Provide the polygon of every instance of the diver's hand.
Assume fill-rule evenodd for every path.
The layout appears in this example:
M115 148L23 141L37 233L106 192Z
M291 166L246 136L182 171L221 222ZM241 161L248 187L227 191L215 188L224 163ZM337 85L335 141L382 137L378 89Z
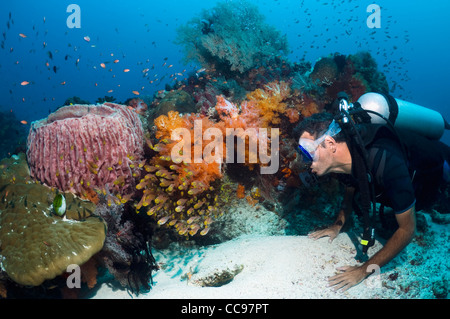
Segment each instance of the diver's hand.
M334 276L333 276L328 279L328 287L333 287L333 290L336 291L340 289L343 292L354 286L358 284L365 279L368 274L364 267L356 266L348 266L344 267L340 267L336 269L343 272Z
M337 225L333 225L325 229L313 232L309 234L308 233L308 237L313 239L316 240L323 237L329 237L329 242L331 243L338 235L340 231L341 227L342 226Z

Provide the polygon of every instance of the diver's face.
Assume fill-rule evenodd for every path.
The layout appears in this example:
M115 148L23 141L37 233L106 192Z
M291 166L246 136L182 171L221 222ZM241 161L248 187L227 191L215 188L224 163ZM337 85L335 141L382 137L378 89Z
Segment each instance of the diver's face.
M311 164L311 171L317 175L321 176L329 173L332 166L332 157L330 153L330 149L327 146L327 138L325 138L324 142L318 145L318 146L314 153L314 159ZM314 136L313 136L307 132L304 132L301 136L301 138L309 139L314 142Z

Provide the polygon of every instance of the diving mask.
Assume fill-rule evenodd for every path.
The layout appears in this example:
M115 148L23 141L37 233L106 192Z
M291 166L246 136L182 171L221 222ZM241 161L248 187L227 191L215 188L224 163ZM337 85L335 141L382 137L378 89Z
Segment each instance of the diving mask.
M318 155L316 151L318 147L325 139L328 136L332 137L338 134L341 130L341 128L337 122L334 119L329 126L326 132L320 137L315 140L304 138L300 138L298 148L298 150L301 155L304 163L309 164L313 162L318 160Z

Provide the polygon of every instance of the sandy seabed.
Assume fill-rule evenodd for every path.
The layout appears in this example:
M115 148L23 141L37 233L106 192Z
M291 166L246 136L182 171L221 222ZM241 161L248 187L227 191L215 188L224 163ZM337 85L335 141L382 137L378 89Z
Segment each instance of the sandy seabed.
M449 225L438 225L429 220L430 227L425 238L420 236L415 239L392 261L382 269L379 275L374 274L361 283L345 292L335 292L327 286L327 278L337 273L336 267L359 264L355 261L356 247L348 233L341 233L331 244L327 237L316 240L301 236L247 235L216 245L197 248L187 248L173 243L168 249L152 251L160 268L153 276L153 286L150 292L134 295L107 282L103 283L89 298L94 299L242 299L292 299L297 298L312 299L404 299L408 298L424 299L441 297L448 298L447 294L450 271ZM225 279L220 287L204 287L218 278ZM371 256L383 246L379 241L368 251Z

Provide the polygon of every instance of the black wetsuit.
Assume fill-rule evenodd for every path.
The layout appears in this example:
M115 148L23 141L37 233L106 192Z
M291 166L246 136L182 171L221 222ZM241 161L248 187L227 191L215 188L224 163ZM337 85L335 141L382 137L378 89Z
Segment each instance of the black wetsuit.
M368 156L368 166L374 180L374 188L377 202L387 207L391 207L397 215L408 210L413 206L418 210L429 207L437 197L439 188L443 181L443 169L445 161L450 162L450 147L439 141L428 139L415 133L404 130L396 130L403 144L403 148L395 134L385 126L377 125L364 125L364 129L360 130ZM355 165L352 165L352 177L344 179L344 183L358 188L355 171Z

